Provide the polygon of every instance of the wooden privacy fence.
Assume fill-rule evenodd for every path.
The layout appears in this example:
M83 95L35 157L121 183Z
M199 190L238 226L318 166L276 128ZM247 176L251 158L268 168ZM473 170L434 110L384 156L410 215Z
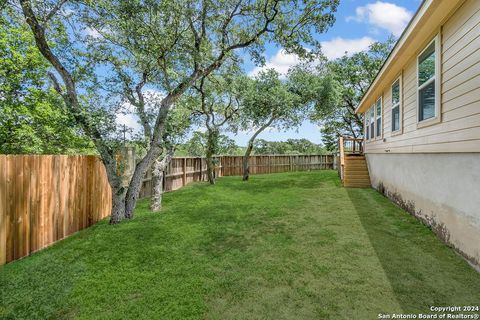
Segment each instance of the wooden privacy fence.
M206 159L199 157L174 157L169 164L164 172L163 187L164 192L176 190L191 182L202 181L207 181L207 172ZM144 179L139 198L151 197L152 193L152 169L148 170ZM214 160L217 165L215 171L216 177L222 176L221 159L223 157L215 157Z
M28 255L93 224L109 215L111 207L111 191L103 164L96 156L30 155L0 155L0 265ZM260 155L250 157L250 174L258 174L333 168L333 155ZM178 189L193 181L207 181L205 158L184 157L182 158L173 158L164 173L164 191L170 191ZM242 175L242 156L221 156L213 158L216 164L216 177ZM141 197L151 196L152 185L151 169L143 182Z
M110 214L111 202L111 190L108 183L104 166L96 156L26 155L0 155L0 265L20 258L47 246L67 236L91 225Z
M325 169L333 169L333 155L256 155L249 157L250 174L262 174L312 170ZM224 156L222 159L222 171L224 176L234 176L243 175L243 156Z
M258 174L276 173L294 171L300 171L324 169L333 169L334 165L334 155L256 155L249 158L250 171L251 175ZM174 157L164 172L163 188L165 192L176 190L191 182L207 180L206 169L206 162L205 158L195 157ZM217 177L226 176L241 176L243 173L243 156L219 156L214 158L216 165L215 173ZM152 193L152 173L149 169L143 182L140 198L150 197Z

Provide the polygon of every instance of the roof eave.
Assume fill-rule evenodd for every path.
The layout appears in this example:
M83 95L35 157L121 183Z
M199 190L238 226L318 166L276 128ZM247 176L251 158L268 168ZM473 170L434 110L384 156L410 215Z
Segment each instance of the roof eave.
M369 108L369 101L373 99L369 97L377 88L383 77L392 67L395 63L397 57L403 50L406 45L422 26L426 24L425 21L430 17L430 13L436 9L443 1L424 0L417 10L415 14L412 18L400 37L384 63L377 74L374 80L369 87L355 110L355 113L363 113ZM445 1L451 4L453 7L464 1L464 0Z

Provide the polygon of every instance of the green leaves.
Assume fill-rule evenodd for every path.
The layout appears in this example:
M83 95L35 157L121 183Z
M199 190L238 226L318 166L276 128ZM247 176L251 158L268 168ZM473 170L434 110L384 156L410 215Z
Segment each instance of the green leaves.
M242 111L240 117L241 127L245 130L257 129L271 121L270 126L280 129L299 125L305 117L305 110L307 106L303 103L300 95L292 89L293 85L290 81L284 81L280 79L280 74L272 68L259 73L255 79L250 79L246 78L242 80L243 87L242 92Z
M300 83L307 83L300 90L310 93L308 98L314 102L315 110L311 116L312 120L317 121L322 125L322 135L326 146L330 151L336 148L338 135L347 135L357 137L363 135L363 124L361 116L355 113L355 109L387 57L394 43L394 39L388 39L385 43L373 43L368 50L339 58L322 65L315 70L299 70L300 76L296 76ZM312 86L313 91L304 89ZM310 85L315 82L318 85Z
M63 106L63 102L60 98L49 86L47 75L48 65L37 49L28 28L12 10L5 8L0 17L0 70L0 153L5 154L47 154L91 153L95 152L92 144L89 139L85 138Z
M180 156L188 156L205 157L208 135L209 134L205 132L195 131L190 139L184 144L179 146L176 154ZM224 155L236 155L241 151L237 145L236 147L235 141L227 136L217 132L214 146L215 154Z
M81 123L86 133L97 141L113 139L116 131L108 117L114 116L119 109L118 104L125 98L114 78L120 72L113 72L111 64L116 63L119 69L137 82L142 71L149 70L146 88L153 88L164 95L156 110L150 115L154 137L164 137L164 130L174 130L178 124L167 116L173 104L182 101L181 96L188 92L198 79L213 73L225 64L230 64L226 70L238 68L240 63L237 54L239 50L249 51L255 62L262 63L265 43L276 43L290 53L295 53L302 57L308 56L318 44L312 36L312 30L323 33L333 22L338 0L286 0L258 0L250 1L228 0L181 1L163 0L106 0L69 2L61 9L55 0L32 1L32 11L45 26L46 31L45 37L72 80L63 83L75 82L75 87L68 87L69 95L81 101L82 106L76 121ZM299 104L297 95L277 81L272 87L269 83L275 75L267 75L263 87L274 99L257 91L256 102L264 106L256 116L257 120L268 115L276 117L279 127L299 124L304 114L292 105ZM38 54L39 62L44 64L42 68L35 66L22 66L22 70L45 70L46 66ZM221 111L225 100L213 106ZM222 75L229 86L228 72ZM273 107L274 113L269 112L267 105ZM254 123L261 126L261 120Z

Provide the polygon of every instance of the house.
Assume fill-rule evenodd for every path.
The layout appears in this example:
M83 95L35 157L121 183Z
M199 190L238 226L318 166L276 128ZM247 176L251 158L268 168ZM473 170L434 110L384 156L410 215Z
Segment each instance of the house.
M369 178L372 186L425 222L443 239L474 264L480 265L480 0L424 0L356 109L356 113L364 114L364 152L368 168Z

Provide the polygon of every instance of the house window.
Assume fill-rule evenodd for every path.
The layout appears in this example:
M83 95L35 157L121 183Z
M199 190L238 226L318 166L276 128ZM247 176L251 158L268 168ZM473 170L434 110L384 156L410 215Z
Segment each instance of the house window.
M400 79L397 79L393 84L391 88L392 96L392 128L392 132L394 132L400 130Z
M375 136L375 112L374 107L373 105L370 109L370 136L372 140Z
M418 120L419 122L434 118L438 115L438 98L439 94L438 90L439 80L439 69L438 65L439 57L439 43L438 39L434 39L424 50L418 57Z
M378 137L382 135L382 98L380 97L376 102L375 106L376 122L376 137Z
M365 120L364 124L365 130L365 134L367 141L369 138L369 120L370 110L367 110L365 113L365 117L364 121Z

